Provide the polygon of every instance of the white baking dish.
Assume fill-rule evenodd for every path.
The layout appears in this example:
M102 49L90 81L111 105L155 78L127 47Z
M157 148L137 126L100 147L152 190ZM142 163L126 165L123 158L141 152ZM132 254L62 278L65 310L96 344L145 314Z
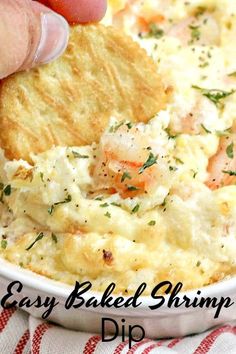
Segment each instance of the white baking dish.
M106 317L115 319L120 326L122 324L120 319L125 319L126 327L126 331L129 325L139 325L143 327L145 331L145 335L150 338L176 337L204 331L211 327L236 319L236 278L232 278L201 289L202 296L217 297L217 298L229 296L234 303L230 308L223 308L218 319L214 319L215 309L211 307L209 308L187 308L183 307L175 308L169 308L165 305L155 310L150 310L148 306L157 302L147 296L141 297L142 305L137 308L119 308L121 309L99 307L95 309L91 308L84 308L66 310L64 306L65 302L73 288L62 283L56 282L11 264L0 258L0 299L7 293L7 287L12 281L19 280L23 285L23 290L13 298L18 301L26 296L34 300L39 294L41 297L50 296L54 296L59 302L48 319L56 323L68 328L96 333L101 332L101 319ZM41 317L46 308L36 308L32 307L25 310L35 317ZM91 291L83 295L85 300L94 295L98 300L102 295ZM196 291L185 292L188 297L193 299L196 295ZM114 326L111 324L110 328L106 326L106 333L114 331Z

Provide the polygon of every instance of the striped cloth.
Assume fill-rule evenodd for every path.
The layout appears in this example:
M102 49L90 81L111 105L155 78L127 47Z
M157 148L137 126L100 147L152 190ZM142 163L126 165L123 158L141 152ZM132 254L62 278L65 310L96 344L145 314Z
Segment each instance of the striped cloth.
M138 343L134 343L130 350L128 347L128 341L122 342L118 339L110 343L102 343L99 335L90 334L68 330L55 325L52 325L38 319L33 318L24 312L15 309L5 310L1 309L0 316L0 353L5 354L94 354L155 354L153 353L162 354L168 353L195 354L236 354L236 322L219 327L201 334L180 338L164 340L152 340L147 338Z

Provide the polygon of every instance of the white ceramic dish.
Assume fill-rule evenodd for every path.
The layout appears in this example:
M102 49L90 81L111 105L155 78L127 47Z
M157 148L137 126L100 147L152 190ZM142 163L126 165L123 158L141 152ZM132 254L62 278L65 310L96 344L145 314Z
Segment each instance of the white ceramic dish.
M155 304L157 302L147 296L139 297L143 304L137 308L122 308L120 309L99 307L95 309L91 308L84 308L66 310L64 306L66 299L74 288L51 280L11 264L0 258L0 300L7 292L7 287L12 281L19 280L23 285L23 290L13 298L18 301L26 296L34 300L39 294L42 298L48 296L54 296L59 302L48 319L56 323L68 328L95 333L101 332L101 320L103 317L114 318L120 325L122 317L125 319L126 327L129 325L141 325L145 330L145 335L150 338L176 337L204 331L211 327L236 319L236 277L232 278L201 289L202 296L216 297L220 299L222 297L230 297L235 304L228 309L223 308L218 319L214 319L215 309L211 307L209 308L169 308L165 305L156 310L150 310L148 306ZM37 309L31 306L27 311L35 317L41 317L46 308ZM102 295L94 292L90 292L83 295L85 300L94 295L98 300ZM181 293L181 297L185 295L192 299L196 296L196 291ZM113 330L113 325L106 327L106 333Z

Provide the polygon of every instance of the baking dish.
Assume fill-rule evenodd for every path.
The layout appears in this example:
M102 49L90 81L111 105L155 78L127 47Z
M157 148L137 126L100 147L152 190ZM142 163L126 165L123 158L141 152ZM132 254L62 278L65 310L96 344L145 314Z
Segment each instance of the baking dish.
M133 326L138 325L143 327L145 331L145 336L151 338L161 338L183 336L204 331L214 326L236 319L236 281L235 277L198 289L179 294L181 298L185 295L192 299L196 296L197 290L201 290L201 296L220 299L222 297L230 297L231 301L234 304L228 308L222 308L219 318L214 318L216 310L212 307L194 308L190 307L168 308L165 304L158 309L154 310L150 310L149 306L155 304L155 300L147 296L141 296L139 300L143 303L137 308L106 308L99 307L95 308L87 308L83 307L76 309L65 309L65 304L66 300L74 288L65 284L54 281L14 265L0 258L0 298L7 294L7 286L13 281L20 281L23 286L22 292L14 294L14 300L20 301L25 296L32 300L39 296L43 297L47 296L52 297L54 296L59 303L53 310L47 320L71 329L96 333L100 333L102 318L110 318L115 320L119 326L125 321L126 325L125 332L129 325ZM23 309L35 317L41 317L46 308L37 308L33 307L29 308ZM86 300L94 296L98 301L101 297L100 293L89 291L82 296ZM108 321L106 328L106 333L113 332L114 328L113 323ZM167 300L168 295L164 296Z

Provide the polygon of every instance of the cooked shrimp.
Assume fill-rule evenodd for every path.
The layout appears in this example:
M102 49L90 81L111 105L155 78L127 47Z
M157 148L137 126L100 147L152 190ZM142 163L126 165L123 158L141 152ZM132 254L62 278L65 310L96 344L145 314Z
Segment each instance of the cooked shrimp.
M178 115L178 119L172 120L170 126L170 131L173 135L178 134L183 134L181 133L192 135L202 134L206 130L210 121L211 126L216 122L218 118L218 114L217 107L213 104L205 97L197 98L191 108L191 105L183 116L182 112Z
M209 178L206 184L210 189L214 190L224 186L236 184L236 134L234 133L225 137L221 137L218 150L216 154L209 160L208 170L209 174Z
M153 7L149 10L143 11L144 3L137 0L129 0L123 9L114 15L113 19L113 23L116 27L125 28L126 21L128 22L129 26L132 30L133 33L145 33L150 31L150 25L156 24L158 25L164 21L165 17L161 13L158 8L154 11Z
M158 33L166 33L167 35L177 37L183 45L195 44L204 45L218 45L220 42L220 29L218 24L212 13L207 12L193 16L190 16L180 21L173 25L170 21L167 20L164 13L167 7L172 5L168 5L166 1L155 7L149 5L148 1L128 0L122 10L116 13L113 17L113 25L122 28L128 27L132 33L140 33L144 34L149 32L159 39ZM153 26L157 26L156 30L153 31ZM162 32L156 32L157 28Z
M94 170L93 176L96 182L96 189L104 190L105 188L110 191L117 192L124 198L133 197L145 193L149 193L158 182L160 183L160 178L164 178L164 174L165 172L161 166L163 165L158 156L163 154L163 150L161 147L157 148L153 142L149 140L147 136L139 129L138 125L133 127L128 126L124 124L113 132L104 133L100 143L100 155Z

